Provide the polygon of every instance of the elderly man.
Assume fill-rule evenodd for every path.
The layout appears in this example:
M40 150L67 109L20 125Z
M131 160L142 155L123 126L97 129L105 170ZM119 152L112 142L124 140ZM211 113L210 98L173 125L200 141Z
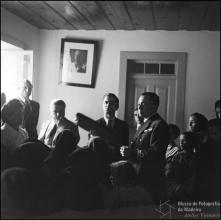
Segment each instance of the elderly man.
M51 148L55 148L55 142L56 138L60 132L61 133L64 130L68 130L72 131L75 137L76 141L76 143L78 143L80 139L79 133L78 126L74 123L65 118L65 109L66 105L64 101L62 100L56 99L51 101L50 106L50 113L52 118L49 120L43 123L40 131L38 139Z
M150 92L143 92L139 98L138 103L138 115L144 119L142 126L139 129L135 134L132 142L130 147L126 146L121 146L121 152L122 156L128 159L131 159L134 164L137 168L138 175L138 179L139 183L145 186L151 194L155 202L158 203L163 189L163 174L165 162L165 155L166 151L169 141L169 129L167 123L158 115L157 111L159 104L159 98L157 94Z
M30 81L29 80L25 80L20 84L19 91L19 98L18 98L22 104L24 108L24 117L22 125L22 127L26 129L27 133L28 131L29 140L37 140L38 136L37 131L37 125L39 117L39 111L40 107L39 103L29 99L32 92L32 89L33 87Z

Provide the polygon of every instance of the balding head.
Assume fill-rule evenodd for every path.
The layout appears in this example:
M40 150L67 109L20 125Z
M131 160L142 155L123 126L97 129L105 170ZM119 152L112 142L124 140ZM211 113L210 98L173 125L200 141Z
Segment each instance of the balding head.
M20 94L23 99L28 100L31 94L33 86L32 85L30 81L26 79L24 80L20 83L19 88Z

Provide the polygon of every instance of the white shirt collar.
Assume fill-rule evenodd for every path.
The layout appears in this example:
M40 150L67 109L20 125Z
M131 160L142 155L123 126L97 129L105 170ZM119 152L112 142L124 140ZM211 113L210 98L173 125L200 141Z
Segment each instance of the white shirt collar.
M158 113L156 112L152 114L147 118L144 118L144 123L146 123L150 118L156 114Z
M21 95L19 97L22 101L24 103L30 103L30 100L29 99L25 100Z
M106 125L108 125L108 121L111 120L112 126L115 124L116 117L114 116L113 118L109 119L108 118L104 116L104 118Z

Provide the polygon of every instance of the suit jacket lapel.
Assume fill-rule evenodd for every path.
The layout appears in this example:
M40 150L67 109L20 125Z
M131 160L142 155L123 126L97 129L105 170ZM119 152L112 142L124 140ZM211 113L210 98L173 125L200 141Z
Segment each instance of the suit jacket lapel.
M52 130L55 125L55 123L51 120L50 120L46 128L45 133L45 137L48 138L50 133L51 133Z

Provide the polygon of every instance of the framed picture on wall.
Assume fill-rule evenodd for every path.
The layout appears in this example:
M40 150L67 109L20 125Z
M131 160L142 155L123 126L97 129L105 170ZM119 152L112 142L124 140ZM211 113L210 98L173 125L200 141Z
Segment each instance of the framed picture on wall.
M85 87L89 87L94 88L95 84L96 68L97 46L97 41L96 41L73 39L62 38L61 43L60 69L59 76L59 83L75 86Z

